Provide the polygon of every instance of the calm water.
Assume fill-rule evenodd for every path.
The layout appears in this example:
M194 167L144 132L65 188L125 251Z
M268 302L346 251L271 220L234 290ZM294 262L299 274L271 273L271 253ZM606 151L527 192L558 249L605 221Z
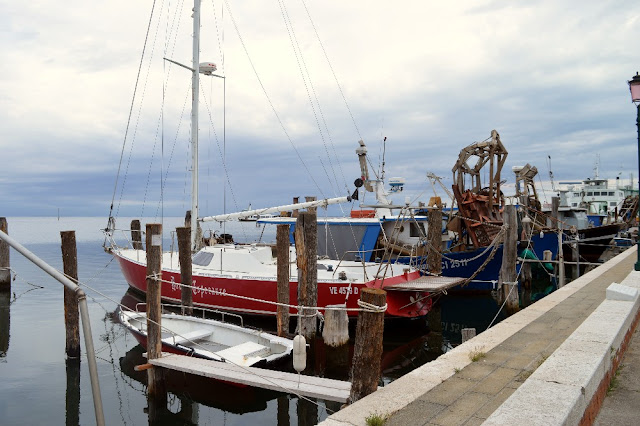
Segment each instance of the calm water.
M65 338L63 304L63 286L11 249L11 266L15 275L10 294L0 295L0 425L71 424L94 424L95 420L92 396L84 348L79 370L65 361ZM133 367L144 362L141 347L111 316L127 292L127 286L116 263L102 250L103 237L100 230L106 226L106 219L98 218L8 218L10 235L56 269L61 270L60 231L76 230L79 276L87 294L105 416L107 424L140 425L149 423L146 396L146 372L135 373ZM162 417L162 424L235 425L314 424L338 408L337 404L317 401L318 405L285 394L249 388L242 389L182 374L173 374L168 381L169 407ZM385 329L385 351L382 361L383 385L435 358L450 346L460 342L460 328L475 327L480 331L487 327L498 308L490 297L446 297L441 300L427 327L424 321L400 322ZM263 230L252 223L232 223L216 231L232 233L239 241L274 241L276 228ZM326 351L319 351L313 364L316 372L327 377L346 378L349 370L342 358L337 363L326 357ZM164 230L180 226L181 218L165 219ZM127 228L131 219L120 219L117 227ZM171 235L165 235L164 249L171 245ZM265 328L276 328L274 324L260 324Z

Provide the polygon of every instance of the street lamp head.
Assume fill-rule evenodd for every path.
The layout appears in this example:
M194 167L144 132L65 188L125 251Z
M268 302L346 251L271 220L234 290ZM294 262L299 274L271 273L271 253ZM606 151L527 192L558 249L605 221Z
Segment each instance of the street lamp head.
M637 71L635 77L634 75L630 81L628 81L628 82L630 89L633 104L634 103L640 103L640 76Z

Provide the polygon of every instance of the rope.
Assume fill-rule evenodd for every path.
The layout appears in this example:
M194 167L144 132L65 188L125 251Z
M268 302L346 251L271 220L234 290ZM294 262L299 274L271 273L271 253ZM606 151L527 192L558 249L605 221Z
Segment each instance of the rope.
M506 231L506 226L502 226L504 227L501 227L501 231L497 234L490 244L485 248L485 250L474 257L469 259L464 260L468 262L476 260L480 258L490 249L498 245L498 240L500 240L503 236L503 235ZM447 256L443 253L442 256L447 259L452 261L453 262L457 261L458 260Z
M383 313L387 310L387 306L386 302L385 305L381 306L375 305L361 300L358 300L357 302L359 306L363 308L362 311L365 312L379 313Z
M493 248L491 252L480 267L468 278L460 285L465 286L469 284L480 272L482 272L489 262L494 258L498 248L500 242L502 242L503 237L506 232L506 227L503 227L502 229L496 236L492 242L487 248L487 249L493 245ZM484 254L486 250L484 252L474 258L475 259Z

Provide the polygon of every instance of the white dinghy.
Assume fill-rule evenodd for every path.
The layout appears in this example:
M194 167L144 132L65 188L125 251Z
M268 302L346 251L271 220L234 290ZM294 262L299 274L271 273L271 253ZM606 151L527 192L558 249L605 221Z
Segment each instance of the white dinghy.
M202 318L171 313L163 313L161 317L162 331L162 351L223 362L229 362L241 366L253 366L257 364L270 364L291 355L293 347L292 340L276 336L262 331L212 319ZM124 311L121 307L118 311L118 317L122 325L129 330L143 347L147 348L147 316L145 312Z

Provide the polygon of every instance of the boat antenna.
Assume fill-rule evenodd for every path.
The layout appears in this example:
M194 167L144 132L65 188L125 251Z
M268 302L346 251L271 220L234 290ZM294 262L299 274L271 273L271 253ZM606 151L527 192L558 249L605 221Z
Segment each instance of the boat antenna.
M386 144L386 142L387 138L386 135L383 139L383 149L381 167L381 175L380 179L384 184L385 165Z
M554 182L554 178L553 173L551 167L551 158L549 154L548 156L548 160L549 176L552 189L552 191L556 191Z

